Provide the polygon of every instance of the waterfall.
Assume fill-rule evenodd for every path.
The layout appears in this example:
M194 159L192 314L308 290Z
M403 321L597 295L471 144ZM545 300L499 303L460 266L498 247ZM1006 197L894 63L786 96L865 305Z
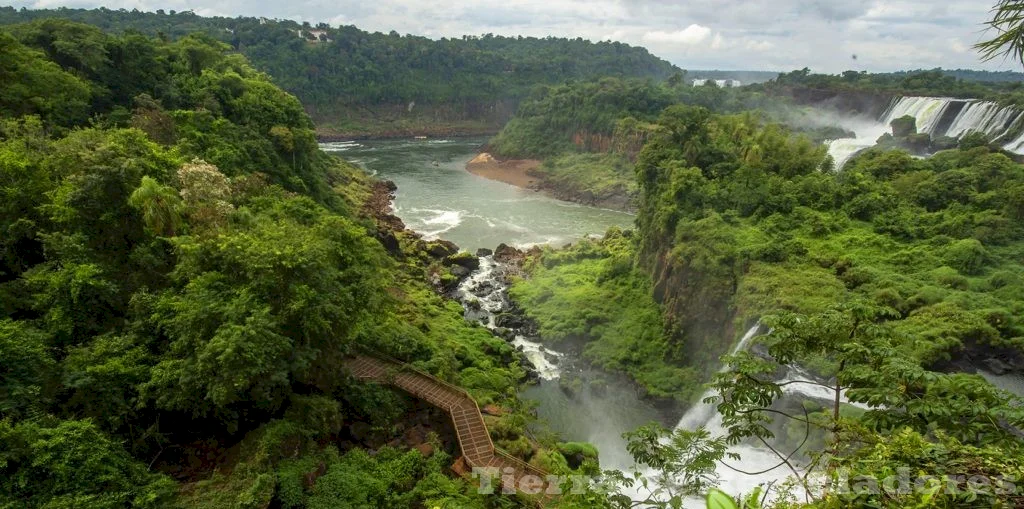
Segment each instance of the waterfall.
M766 448L742 443L731 447L727 452L738 454L742 459L736 466L746 471L757 472L768 471L757 476L740 473L726 467L718 467L719 488L733 495L749 493L760 485L771 482L781 482L792 476L792 472L784 467L772 469L781 463L780 457ZM834 401L835 391L815 381L813 376L798 367L790 367L785 376L777 382L785 384L782 392L787 396L795 396L827 402ZM702 426L714 436L720 436L728 433L722 424L722 419L715 405L702 402L715 395L715 391L709 390L702 395L701 400L681 418L676 428L692 430ZM761 329L760 321L748 331L733 350L732 354L745 350ZM700 500L687 500L684 506L696 508L703 507ZM841 403L851 404L843 391L840 393ZM867 410L865 405L853 404ZM722 371L729 368L723 366ZM730 460L724 461L734 463Z
M992 102L968 102L953 121L949 128L945 131L944 135L949 137L958 138L970 131L979 131L991 137L1004 134L1011 124L1019 118L1020 114L1011 108L1004 107Z
M704 403L706 399L715 396L716 392L712 389L708 389L702 395L697 403L688 410L681 418L675 429L683 429L692 430L702 426L706 426L717 414L716 406L711 403ZM736 346L730 353L732 355L745 350L753 339L758 333L761 327L760 321L752 327L747 332ZM728 369L727 365L721 368L720 373Z
M1024 132L1019 137L1012 141L1004 145L1004 149L1010 152L1018 154L1024 154Z
M930 134L935 137L940 136L959 138L969 132L980 132L994 140L1004 137L1012 126L1024 117L1023 113L1011 107L1005 107L990 101L962 100L947 98L917 97L902 97L894 102L882 117L881 122L887 126L894 120L906 115L913 116L917 121L918 132ZM955 104L963 106L958 112L950 108Z
M903 97L892 105L882 118L882 123L888 127L893 120L909 115L917 119L917 132L932 134L943 116L953 99L945 98L919 97Z
M849 159L862 150L873 147L880 136L889 131L893 120L909 115L915 118L918 132L929 134L934 137L944 136L958 139L970 132L982 132L995 143L1007 137L1014 127L1024 121L1024 112L1012 107L1002 106L995 102L952 98L907 96L894 99L878 121L865 125L860 121L854 128L856 138L839 139L828 142L829 151L835 162L835 170L841 169ZM1010 152L1024 155L1024 132L1019 137L1004 144L1003 148Z
M771 469L780 463L778 456L766 449L743 443L729 447L728 453L740 455L741 461L736 465L743 470L754 472L770 470L762 474L754 476L740 473L721 465L717 469L718 487L728 493L735 495L750 493L760 485L771 482L780 482L791 476L791 472L784 468ZM721 417L714 404L705 403L704 400L715 395L714 390L708 390L702 395L700 400L681 418L675 429L692 430L702 426L710 432L712 436L721 436L727 432L723 426ZM759 321L743 337L730 354L746 350L762 328ZM686 499L683 506L687 508L704 508L704 501L699 499ZM720 372L728 370L726 365ZM724 460L731 463L736 463L731 460Z
M496 322L497 316L510 308L507 296L507 284L505 280L504 267L490 256L480 257L480 267L459 285L456 292L459 301L463 303L467 319L480 322L491 331L500 329ZM509 342L519 350L530 363L540 378L546 380L556 380L562 375L557 362L564 354L545 347L537 340L526 337L521 331L514 330Z

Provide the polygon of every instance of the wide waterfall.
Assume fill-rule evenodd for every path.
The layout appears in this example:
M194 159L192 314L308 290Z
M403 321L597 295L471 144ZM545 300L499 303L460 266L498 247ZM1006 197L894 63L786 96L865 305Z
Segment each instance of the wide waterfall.
M994 141L1001 139L1021 117L1022 113L1015 108L1002 106L994 102L962 99L927 97L903 97L894 101L881 119L882 123L887 126L894 120L908 115L916 118L918 132L930 134L934 137L943 136L958 138L972 131L983 133Z
M994 102L977 100L936 97L908 97L897 97L877 121L863 122L863 119L845 127L852 128L856 134L856 138L832 140L829 144L829 151L835 162L836 169L841 169L846 162L858 152L875 145L878 138L890 130L890 125L893 120L906 116L915 117L918 132L928 134L935 138L942 137L959 138L971 132L982 132L993 142L1002 143L1005 150L1024 155L1024 130L1014 139L1009 139L1010 135L1024 125L1024 113L1016 108L1004 106Z

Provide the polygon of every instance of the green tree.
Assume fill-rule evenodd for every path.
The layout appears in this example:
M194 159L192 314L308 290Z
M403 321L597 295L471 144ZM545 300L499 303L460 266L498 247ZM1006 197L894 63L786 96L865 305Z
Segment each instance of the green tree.
M15 424L6 419L0 421L0 492L0 502L7 504L26 504L37 507L153 508L163 507L171 501L175 489L173 481L162 475L149 473L144 465L133 459L116 443L99 431L89 420L70 420L44 425L28 422Z
M144 176L140 185L129 197L129 204L142 213L144 221L149 229L158 235L173 237L183 224L182 217L183 204L176 190L168 186L164 186L149 176Z

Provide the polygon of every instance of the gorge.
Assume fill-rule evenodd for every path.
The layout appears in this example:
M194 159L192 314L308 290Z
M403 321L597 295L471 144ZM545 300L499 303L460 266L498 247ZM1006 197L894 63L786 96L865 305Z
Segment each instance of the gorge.
M255 17L205 18L194 13L0 7L0 353L0 507L135 509L534 508L583 509L671 508L1012 507L1024 505L1024 490L941 489L959 478L1024 479L1024 241L1024 117L1024 74L942 70L818 75L805 68L743 87L692 86L685 71L637 46L579 38L490 35L438 38ZM485 464L573 477L581 489L550 498L526 491L488 494L471 469ZM848 480L887 478L904 471L921 475L926 491L845 490ZM512 168L527 190L479 177Z

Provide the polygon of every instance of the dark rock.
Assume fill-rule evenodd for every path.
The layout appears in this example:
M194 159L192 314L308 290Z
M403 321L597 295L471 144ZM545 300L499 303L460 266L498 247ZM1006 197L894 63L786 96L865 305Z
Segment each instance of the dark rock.
M900 138L906 137L917 134L916 118L912 116L908 115L903 117L895 119L890 123L892 130L893 137Z
M508 341L514 340L516 335L514 331L510 329L502 327L496 327L493 331L496 336Z
M932 143L930 135L926 133L920 133L908 136L902 141L902 145L914 153L919 154L924 154L928 152L928 150Z
M383 230L378 232L377 237L380 242L388 252L394 255L401 255L401 249L399 241L393 232L388 230Z
M498 315L495 319L495 325L498 327L513 329L518 329L523 327L525 323L525 319L519 315L508 313Z
M519 250L515 248L502 243L495 249L493 257L496 261L506 263L519 260L523 257L523 253Z
M453 275L460 279L464 278L469 276L472 272L471 270L463 266L459 265L453 265L449 269L452 275Z
M438 241L433 241L427 244L426 251L429 254L433 257L438 259L448 257L454 255L459 251L458 246L451 242L443 240L436 240Z
M958 148L959 144L958 140L955 138L944 136L939 136L932 139L931 151L936 152L944 150L949 150Z
M1007 374L1012 371L1011 367L999 359L995 358L990 358L983 361L982 362L986 369L992 373L999 376Z
M383 184L388 191L392 192L397 191L398 187L393 181L389 180L384 180Z
M586 457L583 453L577 452L577 453L564 456L566 460L569 467L574 470L579 469L582 465L586 459Z
M481 248L476 251L476 256L481 257L485 257L493 255L493 251L489 249L485 248Z
M522 382L528 384L535 383L539 383L541 379L538 371L525 359L521 361L521 365L524 369L524 376Z

